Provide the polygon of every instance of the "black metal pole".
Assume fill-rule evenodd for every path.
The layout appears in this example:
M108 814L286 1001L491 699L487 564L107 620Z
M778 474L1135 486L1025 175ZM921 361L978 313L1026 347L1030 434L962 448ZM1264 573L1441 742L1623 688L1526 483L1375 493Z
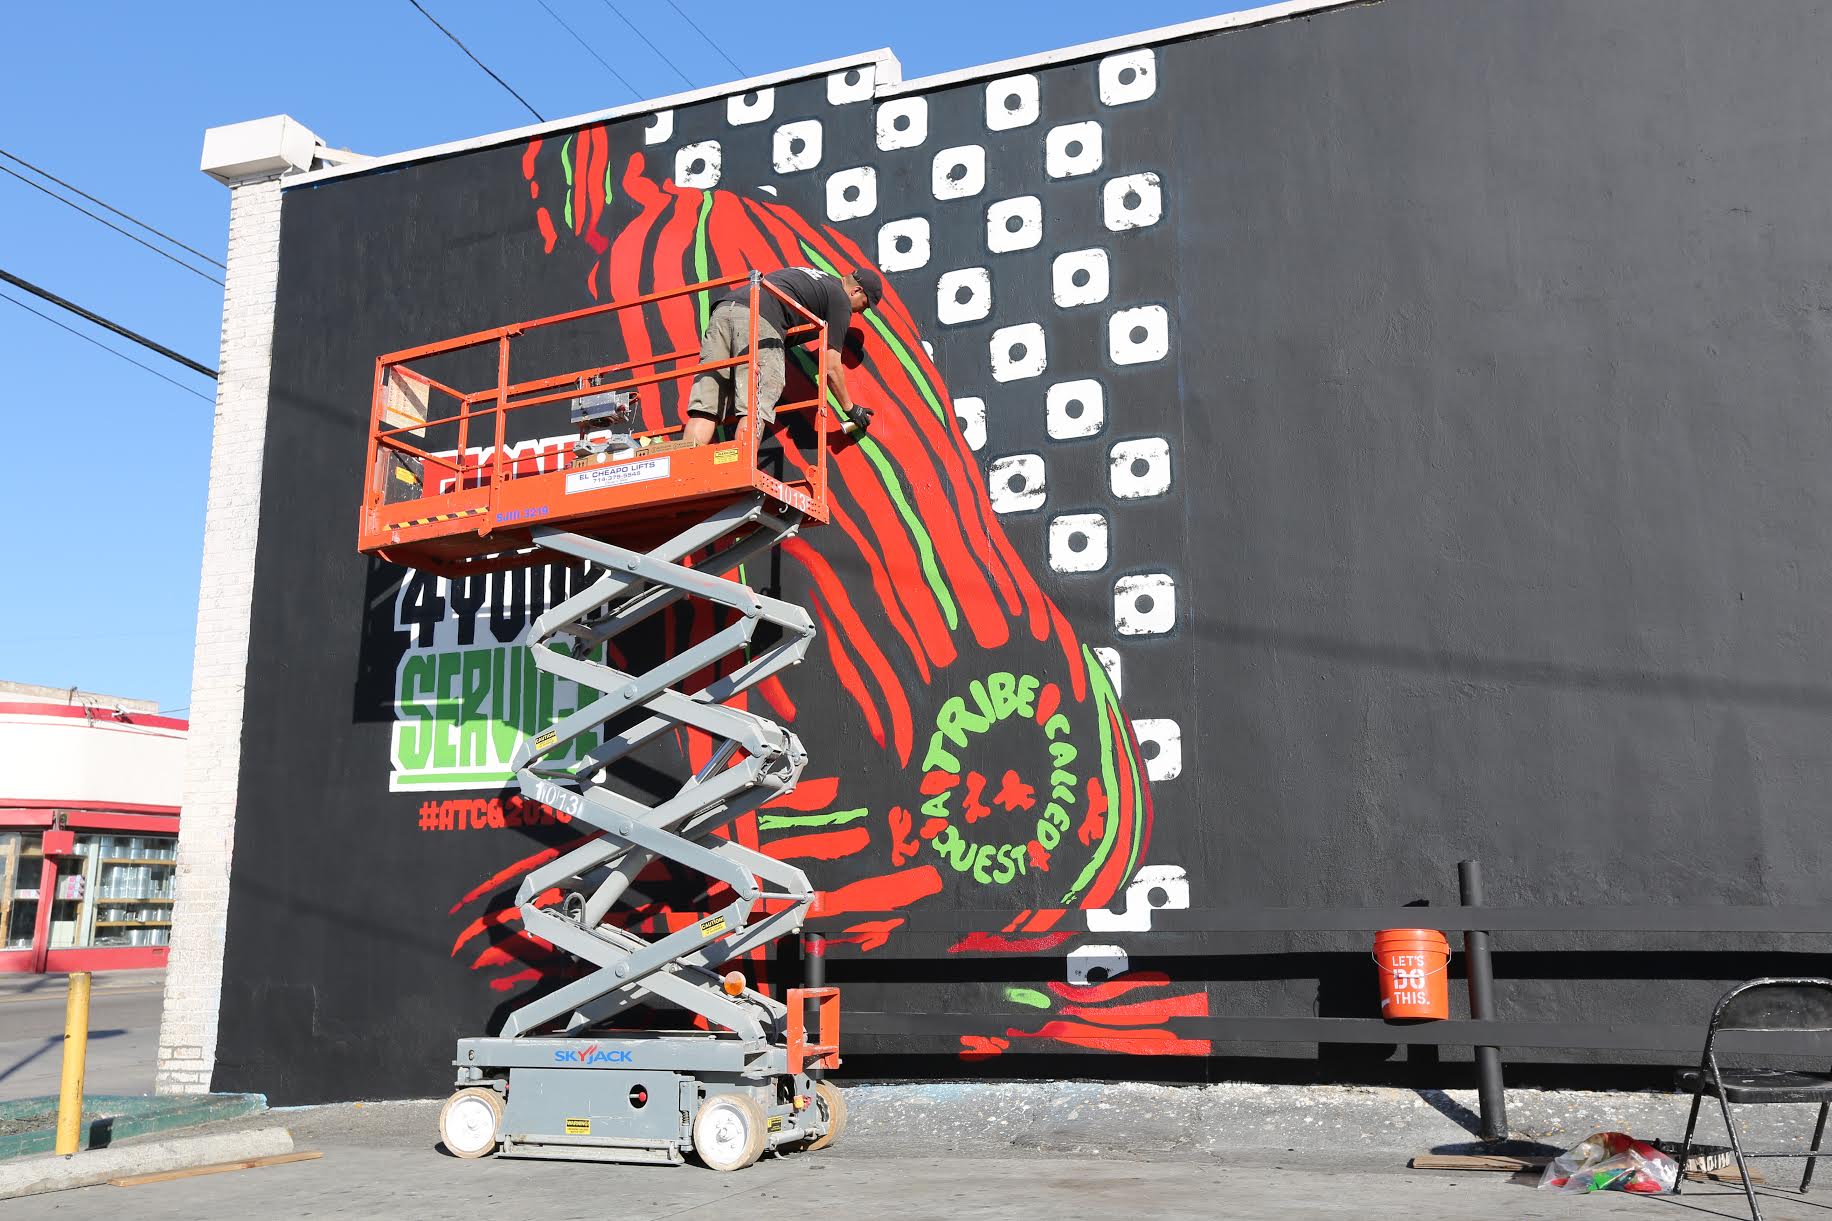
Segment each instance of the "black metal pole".
M1508 1127L1500 1050L1492 1045L1473 1048L1477 1067L1481 1136L1484 1141L1498 1141L1507 1139ZM1471 1018L1481 1021L1494 1020L1494 991L1488 932L1469 930L1464 935ZM1479 907L1484 905L1480 866L1478 861L1466 860L1458 863L1459 890L1462 904L1467 907Z
M825 940L818 932L804 929L802 945L804 986L810 988L825 987ZM804 1018L810 1031L818 1029L819 1001L804 1002L805 1009ZM812 1065L807 1072L811 1080L820 1081L824 1075L824 1069Z

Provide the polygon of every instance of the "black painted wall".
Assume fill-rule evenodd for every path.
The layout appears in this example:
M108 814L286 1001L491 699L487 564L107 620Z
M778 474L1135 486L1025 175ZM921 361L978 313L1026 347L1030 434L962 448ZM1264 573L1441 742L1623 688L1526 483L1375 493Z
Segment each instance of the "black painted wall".
M1481 858L1493 903L1799 903L1823 901L1832 654L1820 625L1832 588L1827 552L1832 196L1832 11L1808 2L1737 6L1679 0L1390 1L1152 48L1150 97L1103 103L1098 60L1041 69L1036 120L989 132L985 80L928 93L924 143L880 149L870 102L832 104L824 77L777 87L770 120L734 126L723 99L674 112L669 138L650 144L641 119L607 129L613 174L637 151L660 180L687 143L720 141L721 187L826 221L831 172L873 166L876 209L832 224L876 260L885 223L918 215L930 221L931 258L890 273L962 415L965 451L1002 483L1011 455L1038 454L1047 481L1037 509L1013 491L996 523L1087 646L1116 650L1126 717L1180 733L1180 774L1167 775L1168 741L1155 739L1152 833L1139 864L1182 869L1194 907L1454 902L1454 861ZM454 1036L477 1033L519 988L453 945L484 905L453 902L509 862L573 834L563 827L422 832L421 803L488 791L389 791L392 683L415 631L397 625L401 575L355 554L353 525L372 360L381 351L585 304L596 254L563 228L547 254L517 144L288 192L216 1089L262 1089L274 1102L437 1093ZM1701 1017L1722 981L1811 960L1791 944L1669 937L1583 962L1553 954L1573 939L1502 939L1502 1013L1515 1018ZM1375 1014L1362 937L1232 938L1171 958L1135 940L1130 967L1172 975L1141 995L1196 996L1209 1013ZM986 1011L990 1038L1041 1019L1010 987L1042 996L1078 944L1129 944L1116 932L1017 957L943 953L934 939L897 941L834 967L858 1005ZM1212 1057L1086 1061L1076 1046L1034 1039L986 1061L951 1035L860 1046L853 1066L879 1072L1390 1075L1389 1050L1212 1047ZM800 734L842 770L867 731L819 659L796 674ZM1092 573L1052 568L1048 523L1064 512L1103 515L1110 558ZM1122 632L1114 582L1159 573L1175 586L1175 616L1160 633ZM1051 435L1045 388L1080 378L1101 383L1107 417L1092 437ZM1114 311L1153 305L1166 311L1168 356L1118 364L1108 338ZM1103 223L1102 184L1138 172L1161 178L1162 218L1118 231ZM1111 284L1102 302L1062 307L1051 296L1054 257L1102 248ZM1082 120L1101 124L1104 161L1088 174L1047 175L1044 132ZM1023 194L1041 200L1042 239L1025 251L988 251L986 206ZM992 332L1030 322L1045 328L1050 363L1040 376L996 379ZM984 146L988 181L976 196L937 200L929 179L939 149ZM1113 445L1161 444L1170 482L1150 496L1109 481ZM936 316L942 275L987 268L988 316L954 324ZM905 797L909 771L866 749L850 785L875 812ZM820 165L778 173L771 133L810 117L823 125ZM825 888L875 867L852 859L802 862ZM1000 897L951 877L945 902L981 909ZM982 671L916 687L928 712ZM557 214L551 145L535 172Z

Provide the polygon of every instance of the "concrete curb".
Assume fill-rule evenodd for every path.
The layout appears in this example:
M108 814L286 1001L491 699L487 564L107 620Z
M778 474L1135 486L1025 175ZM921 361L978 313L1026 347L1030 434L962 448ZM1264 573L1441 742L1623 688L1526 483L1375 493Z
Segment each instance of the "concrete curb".
M292 1153L294 1141L285 1128L268 1128L249 1131L172 1139L125 1147L83 1152L67 1157L41 1157L0 1165L0 1200L90 1186L121 1176L169 1171L224 1162Z
M126 1139L250 1115L266 1109L265 1096L258 1094L218 1094L214 1095L144 1096L89 1095L84 1098L79 1148L104 1148ZM0 1161L37 1153L50 1153L55 1147L55 1121L58 1098L53 1095L0 1104L0 1128L26 1122L42 1125L0 1136Z

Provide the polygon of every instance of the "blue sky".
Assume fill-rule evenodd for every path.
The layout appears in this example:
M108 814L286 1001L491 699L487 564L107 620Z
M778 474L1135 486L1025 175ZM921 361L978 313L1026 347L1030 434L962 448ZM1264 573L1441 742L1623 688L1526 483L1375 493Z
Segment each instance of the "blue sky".
M196 169L206 127L288 112L333 145L377 155L496 131L530 122L528 114L403 0L321 0L311 5L185 0L177 4L16 5L6 21L13 53L0 83L0 147L221 260L225 239L228 193ZM105 340L181 384L172 385L0 300L0 413L9 459L0 480L0 553L5 559L0 615L0 678L152 699L168 710L188 707L214 384L110 336ZM911 78L1253 6L1224 0L1158 0L1148 3L931 1L903 6L748 5L727 0L678 0L749 76L888 45ZM685 89L682 78L616 16L625 14L699 87L740 77L664 0L434 0L420 1L549 120ZM51 289L213 367L217 362L222 289L0 174L0 267ZM2 289L92 336L99 332L10 288ZM552 15L567 23L634 88L617 81ZM327 490L327 501L342 505L343 488Z

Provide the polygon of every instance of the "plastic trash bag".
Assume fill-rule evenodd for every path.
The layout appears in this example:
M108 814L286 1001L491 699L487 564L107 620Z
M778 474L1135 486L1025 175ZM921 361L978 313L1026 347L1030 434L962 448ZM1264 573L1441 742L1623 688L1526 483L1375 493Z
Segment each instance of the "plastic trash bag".
M1599 1191L1617 1191L1651 1194L1671 1191L1677 1182L1678 1168L1676 1161L1652 1145L1620 1132L1602 1132L1594 1134L1548 1163L1537 1185L1539 1189L1579 1193Z

